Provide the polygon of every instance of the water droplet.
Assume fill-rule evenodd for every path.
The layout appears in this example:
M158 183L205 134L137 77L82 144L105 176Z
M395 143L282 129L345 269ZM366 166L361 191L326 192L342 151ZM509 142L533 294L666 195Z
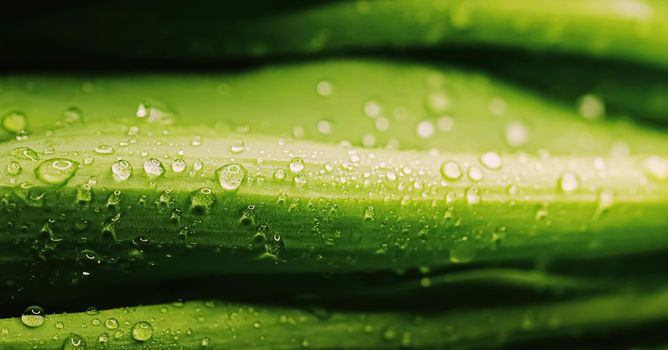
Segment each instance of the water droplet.
M237 139L233 140L230 146L230 151L233 153L241 153L245 148L245 144L243 140L241 139Z
M558 187L561 191L569 193L574 191L578 189L580 180L576 174L572 172L567 171L560 176L558 180Z
M41 326L45 321L46 315L44 309L38 306L33 305L26 308L21 316L21 320L24 325L31 328L35 328Z
M486 152L481 155L480 160L483 166L487 168L492 170L496 170L501 168L503 164L503 162L499 154L493 151L489 151L491 152Z
M74 175L78 169L79 163L63 158L53 158L44 161L35 168L35 176L41 181L47 184L56 185L62 185L68 182Z
M286 177L286 172L282 169L276 169L273 175L274 179L279 180L284 180Z
M55 328L60 329L64 329L64 323L60 321L59 321L55 323Z
M143 103L139 104L137 110L135 114L138 118L143 118L150 123L171 124L174 120L174 115L168 111L162 103L156 100L149 99Z
M10 161L7 165L7 173L12 176L16 176L20 174L22 172L22 168L19 163L14 161Z
M450 249L450 261L453 263L467 263L472 261L475 257L477 252L475 248L470 243L462 242L463 243L458 243Z
M397 332L395 328L390 326L386 328L385 328L383 332L382 331L382 336L384 340L389 341L395 340L397 337Z
M375 124L376 129L380 131L387 131L389 128L390 124L388 119L384 117L380 117L376 119Z
M331 83L325 80L324 80L317 82L316 89L317 93L321 96L327 96L331 95L333 89Z
M201 136L194 136L191 142L191 145L194 146L200 146L202 144L202 140Z
M375 118L381 115L382 109L381 105L376 101L374 100L368 100L364 105L364 112L368 117Z
M578 101L578 110L580 114L585 118L591 120L598 119L604 116L605 112L605 107L603 101L597 96L590 94L588 94L581 97Z
M210 188L201 188L193 192L190 197L190 208L192 212L199 215L203 214L207 212L212 208L216 201L215 195Z
M499 97L495 97L490 100L489 106L489 110L492 115L497 116L501 116L505 113L507 109L507 105L505 100Z
M145 321L140 321L133 326L131 332L133 340L134 339L137 341L144 342L148 340L152 337L153 333L153 328L151 324Z
M126 181L132 174L132 167L128 161L122 160L118 160L111 165L112 174L115 180L120 181Z
M239 188L246 176L247 171L240 163L232 162L224 165L216 170L216 174L219 182L221 186L224 190L231 191L235 191Z
M157 177L161 176L165 173L165 169L163 165L159 160L155 158L152 158L144 162L144 169L146 174L150 177Z
M84 339L80 336L75 334L71 334L65 338L62 345L61 349L64 350L85 350L86 348L86 343Z
M668 162L665 158L658 156L650 156L642 164L643 168L648 175L653 178L657 180L664 180L668 178Z
M469 205L475 205L480 203L481 202L481 198L478 187L473 186L471 187L470 187L465 190L465 194L466 200Z
M9 155L14 158L22 160L28 160L35 161L40 159L40 157L37 153L37 152L30 148L26 147L19 147L10 151Z
M98 338L98 342L101 344L106 344L109 340L109 335L106 333L101 333Z
M119 324L117 320L114 318L110 318L105 321L105 326L107 329L112 330L118 328Z
M302 188L303 187L307 184L308 180L306 176L303 174L299 174L294 177L294 182L298 188Z
M182 159L180 158L176 158L172 163L172 170L177 173L179 173L185 170L186 166L186 162Z
M79 108L75 107L69 107L63 112L62 116L61 121L66 124L72 124L79 123L83 122L83 113Z
M374 220L375 214L375 209L373 206L368 206L365 210L364 212L364 216L363 217L365 221L370 221Z
M441 90L437 90L430 93L427 98L427 106L432 113L436 114L440 114L447 111L450 106L450 100L448 96L445 92Z
M297 174L301 172L305 167L304 161L303 159L299 157L294 157L289 163L289 168L292 173Z
M419 138L426 139L432 137L434 133L434 124L430 121L424 120L417 124L416 131Z
M475 181L481 181L484 175L482 171L479 167L475 166L471 166L468 170L467 174L470 180Z
M371 147L375 146L376 142L376 139L374 134L371 133L367 133L363 135L362 140L362 145L365 147Z
M285 244L281 236L275 233L273 236L266 240L265 245L265 249L266 253L274 257L279 257L285 247Z
M317 127L318 132L322 133L323 134L329 134L331 131L332 127L331 122L330 122L326 120L322 120L318 122Z
M85 205L91 202L93 198L93 193L91 185L87 183L85 183L78 186L77 185L76 199L75 199L77 204L81 205Z
M202 339L200 343L200 346L204 348L208 347L210 344L210 338L208 337L206 337Z
M440 171L443 178L449 181L456 181L462 177L462 171L460 165L456 161L451 160L444 162L441 166Z
M6 131L14 134L18 134L26 130L27 126L27 120L26 115L19 111L11 111L3 116L2 121L2 126Z
M438 129L444 132L448 132L451 131L454 125L454 120L452 117L448 116L442 116L437 119L437 125Z
M509 146L514 147L520 147L527 143L528 137L528 130L522 122L518 121L511 121L506 125L505 132L505 139Z
M95 148L95 153L100 154L113 154L114 152L114 150L112 146L104 144L100 145Z

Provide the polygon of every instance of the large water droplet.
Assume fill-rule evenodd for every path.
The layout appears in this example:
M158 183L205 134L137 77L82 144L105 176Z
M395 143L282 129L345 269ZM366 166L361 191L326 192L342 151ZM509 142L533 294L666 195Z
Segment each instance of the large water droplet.
M54 158L43 161L35 169L35 176L41 181L47 184L56 185L61 185L67 183L74 175L78 169L78 163L68 159L62 158Z
M26 326L31 328L35 328L41 326L45 321L46 314L44 309L38 306L33 305L25 309L21 316L21 322Z
M114 318L110 318L105 321L105 327L110 330L111 330L115 329L119 327L119 325L118 321Z
M120 181L124 181L131 177L132 173L132 167L128 161L122 160L118 160L111 165L112 174L115 180Z
M186 162L182 159L180 158L176 158L172 163L172 170L177 173L179 173L185 170L186 166Z
M153 328L151 324L145 321L140 321L133 326L131 332L133 338L137 341L144 342L148 340L152 337L153 333Z
M475 257L477 253L475 247L468 243L458 243L450 249L450 261L453 263L467 263L472 261Z
M234 162L230 162L217 169L216 172L217 177L220 184L223 189L229 191L236 191L240 186L244 180L247 172L245 168L239 163Z
M165 173L165 169L163 165L159 160L155 158L152 158L144 162L144 169L146 174L150 177L157 177L161 176Z
M2 121L2 126L6 131L14 134L18 134L26 130L27 126L27 120L26 115L19 111L11 111L3 116Z

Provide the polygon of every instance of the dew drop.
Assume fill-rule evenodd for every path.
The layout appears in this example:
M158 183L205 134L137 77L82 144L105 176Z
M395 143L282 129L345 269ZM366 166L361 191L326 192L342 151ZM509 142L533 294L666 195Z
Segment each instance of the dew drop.
M45 321L46 315L44 309L38 306L33 305L25 309L21 316L21 322L26 326L31 328L35 328L41 326Z
M496 170L501 168L503 164L503 162L499 154L493 151L489 151L491 152L486 152L481 155L480 160L483 166L487 168L492 170Z
M186 163L183 159L179 158L176 158L172 163L172 170L177 173L179 173L185 170L186 168Z
M604 116L605 112L605 107L603 102L597 95L588 94L581 97L578 101L578 110L581 116L583 116L585 119L592 120L598 119Z
M331 133L332 126L330 122L326 120L322 120L318 122L317 127L318 132L322 133L323 134L327 134Z
M437 121L436 126L437 124L438 129L444 132L448 132L452 130L454 125L454 119L449 116L445 115L438 118Z
M427 106L431 112L435 114L439 114L445 112L449 109L450 105L450 100L448 96L445 92L441 90L436 90L438 91L433 91L428 95L427 100Z
M279 180L284 180L286 177L286 172L282 169L276 169L273 175L274 179Z
M22 168L19 163L14 161L10 161L7 165L7 173L12 176L16 176L20 174L22 172Z
M161 176L165 173L165 169L163 165L159 160L155 158L152 158L144 162L144 170L146 174L150 177L157 177Z
M246 176L247 172L245 168L239 163L231 162L224 165L216 170L216 174L219 182L222 188L227 191L235 191L239 188Z
M62 345L62 350L85 350L86 348L86 343L84 339L80 336L75 334L71 334L65 338Z
M374 100L368 100L364 105L364 112L368 117L375 118L381 115L382 109L381 105L378 102Z
M419 138L426 139L432 137L434 133L434 124L430 121L424 120L417 124L416 131Z
M467 174L470 180L475 181L481 181L484 175L482 171L479 167L475 166L471 166L468 170Z
M118 320L114 318L110 318L105 321L105 327L110 330L117 329L119 326Z
M455 264L471 262L475 257L477 252L475 248L471 244L465 243L458 243L450 249L450 261Z
M37 153L37 152L32 149L28 147L19 147L10 151L9 154L11 157L22 160L28 160L35 161L40 159L40 157Z
M100 145L95 148L95 153L100 154L113 154L114 152L114 150L112 146L104 144Z
M132 167L128 161L122 160L118 160L111 165L112 175L116 181L125 181L131 177L132 173Z
M133 326L131 332L133 340L134 339L137 341L144 342L148 340L152 337L153 333L153 328L151 324L145 321L140 321Z
M445 180L452 181L456 181L462 177L462 171L460 165L456 161L450 160L445 162L441 166L440 171L442 176Z
M578 189L580 184L579 183L580 181L578 177L575 173L567 171L560 176L558 180L558 188L562 191L567 193L572 192Z
M216 201L215 195L210 188L201 188L191 193L190 200L190 208L192 212L198 215L203 214L207 212L212 208Z
M41 181L47 184L56 185L62 185L68 182L74 175L78 169L79 164L71 160L63 158L53 158L44 161L35 168L35 176Z
M512 147L520 147L527 143L528 137L528 130L522 122L518 121L511 121L506 125L505 130L505 139L508 145Z
M230 146L230 151L233 153L241 153L245 148L245 144L243 140L241 139L237 139L233 140Z
M2 126L6 131L14 134L18 134L26 130L27 124L27 120L26 116L22 112L16 111L11 111L3 116L2 121Z
M333 89L331 83L328 81L324 80L317 82L316 89L317 93L321 96L327 96L331 95Z
M481 198L480 193L478 188L474 186L473 186L471 187L470 187L465 190L465 194L466 200L469 205L475 205L480 203L481 202Z
M289 163L289 168L292 173L297 174L304 170L305 166L304 161L303 159L299 157L294 157Z

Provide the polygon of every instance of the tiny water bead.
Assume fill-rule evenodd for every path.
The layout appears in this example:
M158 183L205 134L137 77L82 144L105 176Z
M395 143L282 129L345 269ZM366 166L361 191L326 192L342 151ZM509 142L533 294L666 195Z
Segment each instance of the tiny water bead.
M371 118L375 118L381 115L382 109L381 105L376 101L374 100L368 100L364 105L363 109L365 115Z
M486 152L481 155L480 160L483 166L484 166L489 169L494 170L500 169L502 166L503 162L501 158L498 153L491 151L490 152Z
M462 170L459 164L456 161L450 160L445 162L441 166L440 170L442 177L446 180L451 181L455 181L461 178L463 174L462 175Z
M112 174L115 180L120 181L125 181L131 177L133 169L130 163L125 160L118 160L111 165Z
M470 180L475 181L481 181L484 175L482 171L479 167L475 166L471 166L468 170L467 174Z
M284 180L286 177L286 172L282 169L276 169L273 175L274 179L279 180Z
M323 134L327 134L331 133L332 127L332 123L327 120L322 120L317 123L317 129L319 133Z
M439 114L445 112L449 109L450 105L450 100L448 96L443 90L437 90L430 93L427 98L427 106L431 112L435 114Z
M157 177L161 176L165 173L165 169L163 165L159 160L155 158L152 158L144 162L144 170L146 174L150 177Z
M573 172L567 171L560 176L558 180L558 188L562 191L567 193L572 192L578 189L580 185L580 181L577 175Z
M70 335L66 337L63 341L63 343L61 349L64 350L85 350L86 348L86 341L80 336L76 334L70 334Z
M466 200L469 205L475 205L480 203L481 201L480 191L479 191L478 187L472 186L474 187L470 187L465 190L465 194Z
M3 116L1 122L3 127L6 131L14 134L18 134L22 132L26 129L27 125L27 120L26 115L19 111L11 111Z
M153 328L151 324L145 321L140 321L133 326L131 331L132 337L136 341L144 342L148 340L152 337L153 333Z
M216 170L216 174L220 185L224 190L230 191L234 191L238 189L244 180L246 176L247 172L245 168L239 163L231 162L224 165Z
M68 182L75 174L78 169L79 165L77 162L63 158L53 158L44 161L35 168L35 176L41 181L47 184L54 185L62 185Z
M25 309L21 316L21 322L26 326L31 328L35 328L41 326L45 321L45 317L46 317L44 309L38 306L33 305Z
M294 157L289 163L289 168L292 173L297 174L304 170L305 166L304 161L303 159L299 157Z

